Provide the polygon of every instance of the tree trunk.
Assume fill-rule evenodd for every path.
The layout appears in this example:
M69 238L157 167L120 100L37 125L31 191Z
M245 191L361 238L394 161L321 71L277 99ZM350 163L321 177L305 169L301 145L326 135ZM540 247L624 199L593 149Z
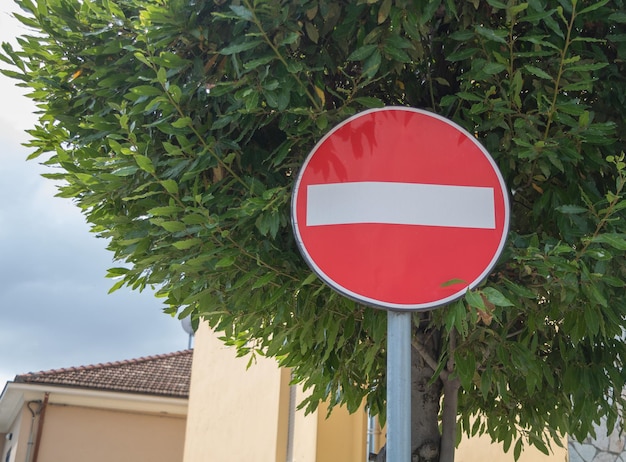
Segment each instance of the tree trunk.
M444 395L443 403L442 420L441 454L439 462L454 462L456 445L458 397L460 382L458 378L451 379L449 373L442 374L443 391Z
M411 421L411 446L412 462L439 462L441 436L439 432L439 418L440 402L442 391L442 381L437 379L433 380L434 370L413 346L412 351ZM422 345L431 356L437 358L439 349L433 336Z
M420 338L419 349L414 345L412 349L411 367L411 446L412 462L440 462L441 435L439 431L439 419L440 401L443 389L443 382L439 379L432 380L435 366L432 358L437 358L439 354L438 335L430 335L426 338ZM386 462L386 451L384 447L375 458L375 462ZM424 359L424 355L428 355L428 359Z

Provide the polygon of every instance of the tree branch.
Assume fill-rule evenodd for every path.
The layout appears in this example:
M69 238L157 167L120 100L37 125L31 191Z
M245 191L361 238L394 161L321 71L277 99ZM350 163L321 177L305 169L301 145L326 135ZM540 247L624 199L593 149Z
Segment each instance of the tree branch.
M415 350L419 353L422 358L430 368L436 371L438 367L438 363L425 349L418 341L415 337L412 341L412 345Z
M454 354L456 347L456 330L453 328L450 333L449 340L449 357L446 366L445 375L442 371L443 393L442 426L442 432L439 462L454 462L456 443L456 423L458 408L458 395L460 387L460 381L458 377L452 377L455 365L454 358Z

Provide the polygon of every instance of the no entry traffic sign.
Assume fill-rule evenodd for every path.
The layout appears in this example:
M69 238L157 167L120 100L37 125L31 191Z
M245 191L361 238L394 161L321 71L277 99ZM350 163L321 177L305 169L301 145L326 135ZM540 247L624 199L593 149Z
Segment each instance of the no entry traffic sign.
M423 310L445 304L461 296L487 276L495 264L504 246L509 222L509 203L503 178L490 155L471 134L449 120L425 111L402 107L389 107L359 113L332 129L314 148L305 161L297 178L292 199L292 220L297 242L306 261L322 280L344 295L370 305L393 310Z

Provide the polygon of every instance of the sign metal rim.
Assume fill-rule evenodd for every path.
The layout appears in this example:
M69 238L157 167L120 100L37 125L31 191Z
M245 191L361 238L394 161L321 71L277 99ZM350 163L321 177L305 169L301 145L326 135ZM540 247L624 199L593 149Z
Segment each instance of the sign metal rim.
M321 138L309 152L298 172L292 192L291 205L291 221L297 246L306 263L319 278L333 289L349 299L377 308L393 311L425 311L445 305L462 297L467 291L475 288L490 274L500 258L506 242L510 224L510 201L507 186L495 161L483 145L469 132L454 122L442 116L422 109L400 106L386 106L384 107L365 110L351 116L335 126ZM475 279L458 291L446 297L426 303L402 304L379 300L357 293L340 284L327 275L317 264L307 250L300 232L297 215L298 199L298 194L303 175L310 161L321 146L335 133L344 126L362 117L375 112L385 112L388 111L403 111L416 113L439 120L465 135L483 154L491 166L497 178L501 188L504 202L504 222L499 244L490 262L480 274Z

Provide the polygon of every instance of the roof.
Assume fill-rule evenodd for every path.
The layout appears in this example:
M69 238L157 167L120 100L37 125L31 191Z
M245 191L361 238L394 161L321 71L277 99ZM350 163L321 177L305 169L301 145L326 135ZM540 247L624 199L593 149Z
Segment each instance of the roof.
M16 376L14 382L23 383L41 384L97 390L145 394L173 397L188 398L190 381L193 350L189 349L172 353L150 356L127 360L75 367L50 370L24 374Z

